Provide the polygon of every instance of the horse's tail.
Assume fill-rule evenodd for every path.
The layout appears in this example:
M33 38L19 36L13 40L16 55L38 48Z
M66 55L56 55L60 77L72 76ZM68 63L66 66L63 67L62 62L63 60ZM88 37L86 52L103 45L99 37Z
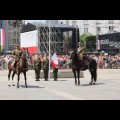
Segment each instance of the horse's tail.
M94 68L93 71L94 81L97 81L97 63L96 63Z

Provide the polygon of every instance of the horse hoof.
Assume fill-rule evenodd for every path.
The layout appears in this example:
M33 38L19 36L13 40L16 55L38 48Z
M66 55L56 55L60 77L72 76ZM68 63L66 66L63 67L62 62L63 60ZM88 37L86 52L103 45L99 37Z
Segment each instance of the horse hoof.
M78 83L78 86L80 86L80 83Z
M12 86L15 86L15 84L12 84Z
M88 83L91 85L92 85L92 82Z
M92 84L95 85L95 82Z
M11 85L9 85L7 86L11 87Z

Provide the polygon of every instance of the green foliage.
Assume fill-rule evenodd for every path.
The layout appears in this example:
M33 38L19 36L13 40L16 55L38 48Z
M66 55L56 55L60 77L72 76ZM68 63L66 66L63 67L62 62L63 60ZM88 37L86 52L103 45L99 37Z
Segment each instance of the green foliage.
M95 36L93 34L89 33L87 34L82 34L80 37L80 42L84 44L84 45L86 49L86 42L87 44L86 40L88 37Z

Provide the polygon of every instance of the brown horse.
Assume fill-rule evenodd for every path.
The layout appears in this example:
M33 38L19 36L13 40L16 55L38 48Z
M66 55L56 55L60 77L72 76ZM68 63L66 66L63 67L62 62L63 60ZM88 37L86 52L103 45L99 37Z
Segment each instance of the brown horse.
M71 55L72 63L72 70L74 74L75 82L76 86L77 84L80 85L80 78L79 80L80 75L80 71L84 71L88 69L89 69L89 70L91 74L91 82L88 84L95 84L95 83L97 79L97 65L96 61L92 58L84 55L83 58L83 60L84 61L81 61L79 58L79 57L75 49ZM84 62L82 62L85 61L87 60L88 61L88 65L85 65ZM78 78L78 84L77 81L77 76ZM77 75L76 77L76 73L77 71Z
M21 57L20 60L21 61L16 62L16 66L15 64L16 68L18 77L17 81L18 79L17 84L18 89L19 87L20 73L23 73L24 75L25 83L26 89L27 87L27 83L26 79L27 81L26 74L26 70L27 64L26 66L27 60L25 55ZM8 65L8 71L9 69L8 77L9 84L10 82L10 77L12 70L13 72L12 77L13 85L14 87L14 81L13 80L14 76L16 73L11 66L11 63L13 62L9 62ZM10 87L10 83L9 85Z

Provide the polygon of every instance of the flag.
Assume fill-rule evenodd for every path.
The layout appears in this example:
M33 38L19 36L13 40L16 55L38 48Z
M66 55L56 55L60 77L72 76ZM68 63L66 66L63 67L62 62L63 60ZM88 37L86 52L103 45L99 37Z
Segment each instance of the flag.
M20 38L21 48L25 47L26 48L27 48L29 53L32 54L34 54L38 52L38 30L33 30L35 31L23 32L25 33L20 33Z
M0 28L1 38L1 45L0 43L1 47L1 50L0 51L2 52L4 47L5 41L5 32L3 28L1 30Z
M57 64L58 66L58 61L56 53L54 53L52 57L51 64L53 68L56 68Z
M98 50L100 50L100 40L98 40Z

